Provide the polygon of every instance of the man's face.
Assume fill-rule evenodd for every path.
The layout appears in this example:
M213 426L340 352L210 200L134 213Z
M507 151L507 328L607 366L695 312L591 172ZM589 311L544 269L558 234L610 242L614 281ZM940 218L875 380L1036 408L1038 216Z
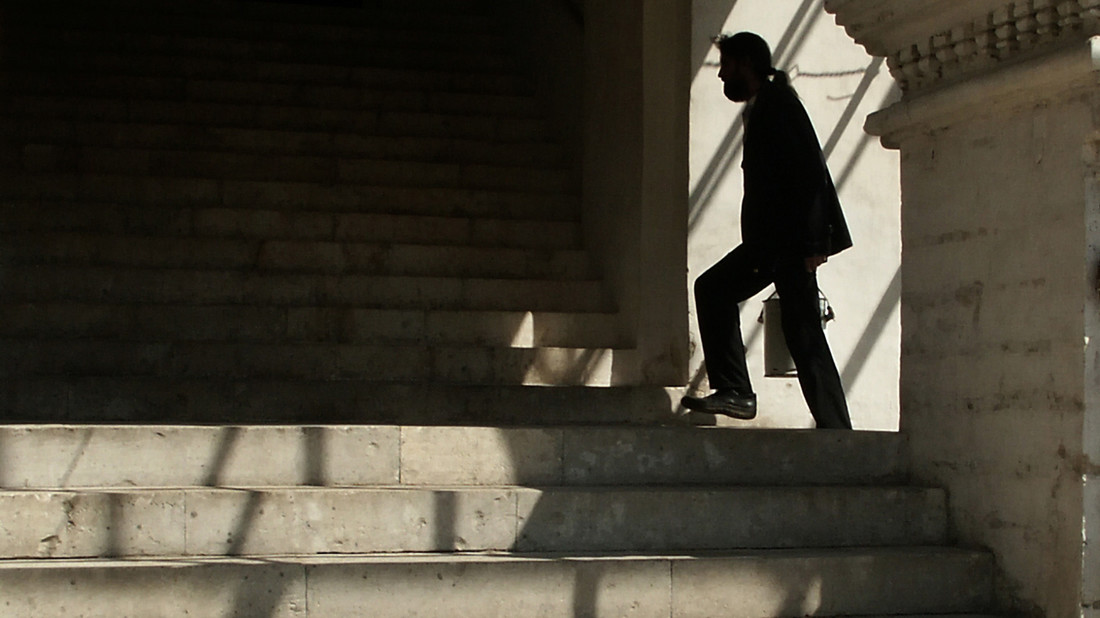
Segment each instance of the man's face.
M723 82L724 95L730 100L736 102L747 102L751 97L751 91L749 82L747 65L739 59L726 56L722 56L718 76Z

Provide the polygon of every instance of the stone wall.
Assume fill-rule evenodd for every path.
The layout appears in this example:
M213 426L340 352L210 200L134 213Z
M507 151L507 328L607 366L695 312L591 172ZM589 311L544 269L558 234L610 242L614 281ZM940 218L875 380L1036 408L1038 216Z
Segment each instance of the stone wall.
M1090 108L1079 99L1038 105L1007 115L995 115L938 130L934 140L916 140L903 146L904 235L903 276L902 428L910 437L915 474L921 479L948 487L958 539L994 548L1006 570L1001 583L1004 598L1028 599L1050 616L1074 616L1079 572L1081 489L1074 463L1079 459L1083 401L1082 294L1086 263L1080 129L1089 123Z
M679 385L686 381L687 335L685 286L686 218L688 75L688 12L685 1L634 0L620 3L588 2L585 7L583 200L586 244L598 257L639 350L639 373L646 384Z
M740 152L743 128L740 118L741 106L725 100L717 74L718 55L709 41L716 33L752 30L770 42L777 67L788 71L811 116L828 159L856 246L832 259L820 270L820 284L838 316L826 332L847 390L853 421L857 428L896 429L898 425L898 382L900 269L898 156L862 130L863 117L896 99L896 90L882 58L873 58L851 40L823 9L820 0L779 3L769 0L694 0L692 43L691 171L689 229L689 283L740 242L739 218L742 187ZM741 318L755 390L760 394L761 414L750 426L805 427L813 423L794 378L763 378L762 329L757 319L770 288L743 305ZM707 387L692 298L692 385L704 391Z
M873 52L884 54L905 93L901 102L869 118L868 129L902 151L903 247L901 426L909 438L913 471L919 481L947 486L954 534L961 544L988 546L998 556L998 599L1003 610L1050 618L1097 615L1097 552L1087 541L1097 535L1096 457L1100 407L1096 344L1100 319L1097 270L1100 251L1100 193L1097 189L1100 63L1100 13L1093 2L931 3L922 6L854 0L827 0L853 37Z

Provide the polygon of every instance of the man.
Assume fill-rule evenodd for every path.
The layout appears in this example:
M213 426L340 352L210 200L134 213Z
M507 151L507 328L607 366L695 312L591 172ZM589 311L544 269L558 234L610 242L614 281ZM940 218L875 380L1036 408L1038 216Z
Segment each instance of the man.
M695 280L696 307L707 372L714 393L706 397L684 397L682 403L688 409L743 419L755 418L757 403L748 374L737 306L774 282L780 300L782 327L806 401L818 427L852 429L840 377L826 341L820 318L816 270L831 256L853 245L811 121L784 73L773 68L769 45L756 34L744 32L715 39L721 55L720 76L728 99L744 103L745 136L743 157L744 195L741 214L742 244Z

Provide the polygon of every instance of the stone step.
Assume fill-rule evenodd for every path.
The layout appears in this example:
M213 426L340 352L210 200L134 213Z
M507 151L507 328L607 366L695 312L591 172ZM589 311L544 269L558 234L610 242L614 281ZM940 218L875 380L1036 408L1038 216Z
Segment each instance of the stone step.
M68 147L48 145L30 145L23 148L22 169L39 173L80 173L131 176L268 181L291 181L359 186L396 186L527 191L532 193L575 194L579 187L573 175L565 170L454 162L423 162L419 161L237 153L135 148Z
M567 386L465 385L424 382L390 383L358 380L304 380L270 379L107 377L24 377L0 380L0 406L8 423L256 423L260 424L311 423L379 423L390 424L425 423L449 425L490 424L513 425L582 424L635 424L683 422L672 413L682 391L657 387L571 387Z
M165 124L217 128L261 128L281 130L310 130L342 134L363 132L377 127L379 113L430 114L450 114L460 120L466 117L489 116L524 118L538 117L541 113L537 100L530 96L440 92L376 88L362 91L354 108L320 108L316 106L282 105L269 101L255 102L218 102L187 100L180 101L134 97L109 98L83 95L29 95L12 93L0 100L0 107L8 118L34 118L40 122L48 120Z
M364 67L339 69L344 78L339 84L332 84L332 76L318 84L309 82L314 67L307 65L274 65L271 76L259 67L250 69L243 67L233 75L189 78L181 75L122 73L86 73L59 68L51 73L7 66L0 74L0 85L8 91L21 94L82 96L248 103L267 103L325 108L354 109L358 107L366 89L386 89L526 96L532 95L535 89L529 78L515 74L501 73L466 73L454 71Z
M14 38L15 45L7 56L8 66L28 70L51 72L59 70L87 73L158 75L210 79L228 79L251 76L264 80L319 84L346 84L352 70L359 68L383 68L456 72L472 74L518 74L521 67L519 55L513 55L502 49L416 47L391 41L385 45L356 44L342 49L339 57L333 49L304 54L308 60L296 53L310 48L261 41L256 43L257 51L250 51L252 43L245 41L176 39L175 48L161 51L140 47L141 43L153 38L155 46L165 38L147 34L121 40L116 33L73 36L72 31L32 27ZM406 33L407 40L418 40L419 35ZM189 51L198 44L201 52L197 55Z
M35 58L20 54L20 46L39 49L57 62L66 62L76 53L90 51L100 54L104 60L111 60L110 54L130 54L134 56L181 57L198 60L232 59L238 63L291 63L335 67L369 66L383 60L408 68L428 68L479 71L516 71L520 57L514 49L514 40L506 34L481 32L473 34L446 30L433 33L431 48L423 46L422 30L404 29L400 26L388 28L374 24L357 28L355 40L336 45L324 41L260 38L246 34L197 32L185 32L177 30L91 29L81 24L61 25L38 19L20 22L23 27L12 32L8 38L20 62L35 62Z
M0 378L12 379L23 376L105 376L215 378L274 378L308 380L365 380L381 382L430 382L489 385L601 386L629 384L638 378L633 369L637 362L635 351L603 348L530 348L424 345L311 343L170 342L98 340L39 340L9 339L0 341Z
M901 433L809 430L750 430L672 426L568 426L522 427L345 425L330 426L222 425L0 425L0 489L71 489L117 487L221 487L254 488L282 486L455 486L459 487L524 486L710 486L722 484L747 486L830 485L864 486L901 483L907 479L903 453L905 441ZM588 389L594 399L615 389Z
M579 551L625 552L920 545L941 545L945 539L945 507L943 490L885 487L685 487L573 488L554 487L294 488L243 489L198 487L171 489L118 488L75 491L0 491L0 511L5 513L4 535L0 535L0 560L19 558L77 558L203 556L272 556L391 552L502 551L538 552Z
M289 342L323 342L357 344L416 343L435 345L465 344L492 347L570 347L627 348L633 346L617 314L508 311L455 311L228 305L180 305L43 302L17 304L0 302L0 337L52 339L129 339L178 342L223 341L268 343Z
M352 242L382 242L418 245L452 245L560 250L581 248L581 225L574 221L559 221L319 212L207 207L188 208L166 207L153 208L148 205L125 205L105 203L7 201L0 204L0 233L79 232L124 235L164 235L275 240L306 240Z
M261 274L280 273L306 273L358 275L519 279L575 281L592 280L593 271L586 252L578 249L529 249L448 245L413 245L409 244L162 236L134 236L88 233L55 232L51 233L0 234L0 261L7 266L55 265L101 267L238 270Z
M465 616L481 618L512 618L516 616L612 618L620 616L690 618L733 616L740 618L786 618L808 616L889 615L982 612L991 604L992 557L980 552L933 548L871 548L839 550L767 550L661 555L590 556L564 555L388 555L250 560L237 558L109 561L7 561L0 563L0 587L21 591L5 607L11 618L58 618L72 615L75 607L87 615L136 615L181 616L260 615L267 617L340 618L365 615L382 618L402 616Z
M363 29L390 28L406 32L438 31L444 34L458 32L471 36L500 35L498 22L490 17L492 4L467 2L418 0L411 2L373 0L358 3L353 7L328 7L314 3L266 2L240 2L226 3L213 0L143 2L131 0L113 0L97 3L96 10L89 10L87 4L70 0L42 0L34 3L16 3L7 10L8 18L24 25L43 24L104 30L118 33L158 31L323 43L342 45L356 42Z
M58 301L206 305L234 304L403 309L432 309L555 312L601 312L613 309L600 281L575 280L503 279L268 273L243 271L178 269L167 271L147 268L97 267L42 265L38 266L6 266L0 274L0 287L7 302L22 303Z
M408 186L336 185L320 183L202 179L198 178L154 177L96 174L14 173L0 169L0 200L26 202L53 201L100 202L143 205L154 207L220 207L291 211L309 211L400 214L439 217L478 217L575 222L579 220L579 196L515 191Z
M464 32L450 27L433 32L431 50L426 50L423 44L423 24L382 24L377 21L356 25L354 35L343 28L336 32L345 40L336 42L311 40L309 35L324 31L315 29L284 31L284 37L274 38L237 18L229 18L244 26L243 30L233 31L231 25L203 23L200 30L195 20L185 21L166 27L162 23L155 29L139 29L127 24L91 24L69 20L63 23L51 19L52 15L22 15L19 28L8 34L9 40L55 49L75 48L196 57L231 57L249 61L291 61L339 65L357 65L361 54L368 55L379 49L399 50L445 61L442 57L453 53L510 54L515 44L514 37L499 31ZM189 22L197 27L190 30L184 28Z
M141 161L141 165L152 165L166 153L181 151L299 156L305 165L313 164L314 158L328 159L330 166L337 167L340 161L356 159L444 163L489 164L520 168L561 168L564 161L560 147L552 143L503 141L495 140L499 121L491 117L468 117L459 122L440 115L424 116L443 120L415 120L412 114L378 114L377 126L362 132L230 128L205 125L199 130L192 124L105 123L101 122L39 119L29 124L25 118L0 121L0 139L24 151L25 163L48 155L57 162L94 170L102 157L119 157L119 152L148 150L147 161ZM463 137L448 137L455 133L463 133ZM491 137L479 140L478 133Z

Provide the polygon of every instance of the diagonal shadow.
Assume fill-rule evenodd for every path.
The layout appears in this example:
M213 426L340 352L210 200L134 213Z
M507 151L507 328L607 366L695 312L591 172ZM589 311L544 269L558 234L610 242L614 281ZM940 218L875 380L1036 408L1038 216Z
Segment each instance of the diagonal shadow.
M824 155L827 160L850 124L856 112L866 96L872 84L879 74L885 59L881 57L875 57L868 66L860 82L823 148Z
M226 556L240 556L244 554L245 546L263 501L263 495L260 491L243 490L247 495L247 500L240 514L230 538L230 543L225 553Z
M875 137L864 131L860 140L841 173L836 178L835 183L838 190L844 185L854 171L860 160ZM898 96L898 91L895 83L888 91L878 106L881 109Z
M237 583L233 609L226 615L236 617L269 618L284 615L284 604L286 593L294 578L280 572L278 577L261 576L266 569L261 569L261 575L252 580L246 577ZM282 565L277 562L264 560L265 564L281 569L294 568L288 565Z
M701 29L705 32L716 34L721 31L736 5L738 0L730 0L726 3L713 2L697 3L693 8L693 17L696 23L706 23ZM697 74L705 64L705 59L712 45L710 38L700 36L693 39L691 54L693 74Z
M69 465L59 480L58 487L63 488L67 487L75 470L86 451L92 439L95 428L87 428L83 430L80 444L75 453Z
M326 428L320 426L302 427L302 435L304 452L304 468L302 477L305 485L318 486L326 486L328 482L325 467L327 444Z
M900 302L901 286L901 270L899 266L877 306L842 372L842 383L851 388L863 370L874 347L889 321L890 317Z
M743 118L739 115L729 129L689 197L689 233L693 230L712 199L717 187L721 185L732 166L732 162L740 151L743 141ZM778 65L782 65L785 58L795 56L807 42L809 31L825 13L820 0L804 0L790 21L789 26L774 48L773 55ZM816 7L817 11L811 14L811 10Z
M222 475L230 454L241 435L241 427L226 426L221 428L221 435L212 460L209 464L207 475L203 481L203 486L215 487L220 485Z

